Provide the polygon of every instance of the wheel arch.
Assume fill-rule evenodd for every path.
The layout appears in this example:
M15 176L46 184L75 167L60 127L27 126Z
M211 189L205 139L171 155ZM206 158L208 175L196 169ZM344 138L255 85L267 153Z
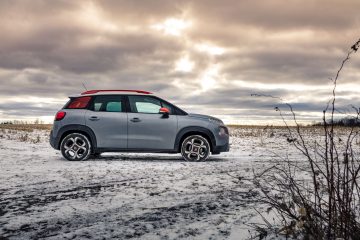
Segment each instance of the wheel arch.
M178 132L177 136L176 136L174 149L178 152L182 151L181 150L181 145L185 138L192 135L199 135L207 139L210 145L210 151L212 152L214 149L216 145L216 141L214 136L212 132L208 129L203 127L193 126L189 126L191 127L185 127Z
M93 131L88 127L84 125L76 124L70 124L72 125L67 125L59 129L55 143L55 149L60 149L60 145L62 140L69 134L74 133L80 133L84 135L89 138L89 140L92 146L92 150L94 153L97 148L97 142L96 137Z

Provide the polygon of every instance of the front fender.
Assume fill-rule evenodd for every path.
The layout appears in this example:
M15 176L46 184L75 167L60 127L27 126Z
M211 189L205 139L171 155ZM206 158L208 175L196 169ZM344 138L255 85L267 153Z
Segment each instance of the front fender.
M187 134L192 133L197 134L202 133L200 134L205 134L210 140L211 149L214 149L216 145L216 140L214 134L208 129L204 127L194 126L189 126L181 129L178 133L175 140L174 150L178 151L180 147L182 138Z

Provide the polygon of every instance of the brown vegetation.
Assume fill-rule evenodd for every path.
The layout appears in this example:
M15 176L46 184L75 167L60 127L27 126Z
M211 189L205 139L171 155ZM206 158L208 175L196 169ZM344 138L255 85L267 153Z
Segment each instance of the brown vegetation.
M301 163L291 160L286 156L278 156L278 161L268 169L255 174L254 184L261 189L263 194L260 200L273 209L281 225L274 226L265 219L265 226L256 225L260 238L265 238L269 231L296 238L313 239L360 239L360 185L358 181L360 177L360 162L357 141L360 131L355 125L348 129L347 135L340 134L336 131L334 117L336 98L336 91L337 81L344 64L350 59L350 55L358 50L360 43L360 39L351 48L342 63L333 81L334 85L332 97L323 113L323 121L322 125L323 137L320 141L314 141L306 136L297 122L296 116L290 104L286 103L296 127L289 128L281 109L276 108L284 122L288 131L287 139L304 157L305 162ZM359 122L360 109L353 107L355 113L352 118L354 122Z
M50 131L52 127L52 124L0 124L0 129L18 130L21 131L31 132L34 130L46 130Z

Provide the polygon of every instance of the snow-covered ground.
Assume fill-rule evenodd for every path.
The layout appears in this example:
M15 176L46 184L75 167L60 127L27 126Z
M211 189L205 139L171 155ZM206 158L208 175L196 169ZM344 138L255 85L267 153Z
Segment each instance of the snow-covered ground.
M25 136L26 132L0 129L0 236L12 239L81 239L85 238L98 239L116 238L121 239L245 239L248 235L248 223L260 219L254 208L263 213L266 208L256 201L258 193L250 181L254 170L265 169L274 158L273 152L298 156L286 140L286 130L280 129L248 128L232 129L231 152L213 156L207 162L185 162L180 155L158 154L129 154L107 153L98 158L80 162L71 162L64 160L59 152L52 149L48 143L48 131L36 130Z

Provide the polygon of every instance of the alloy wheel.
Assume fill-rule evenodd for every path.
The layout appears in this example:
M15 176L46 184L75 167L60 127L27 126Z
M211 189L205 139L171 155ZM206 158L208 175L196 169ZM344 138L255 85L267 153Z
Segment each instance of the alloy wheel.
M187 137L184 141L183 141L181 150L182 156L183 156L185 160L192 161L203 161L207 159L210 153L210 146L207 140L203 137L199 135L195 135Z
M76 161L77 160L85 160L89 157L91 150L91 146L89 141L87 137L81 134L75 133L69 135L64 138L61 144L61 151L63 156L68 160Z

